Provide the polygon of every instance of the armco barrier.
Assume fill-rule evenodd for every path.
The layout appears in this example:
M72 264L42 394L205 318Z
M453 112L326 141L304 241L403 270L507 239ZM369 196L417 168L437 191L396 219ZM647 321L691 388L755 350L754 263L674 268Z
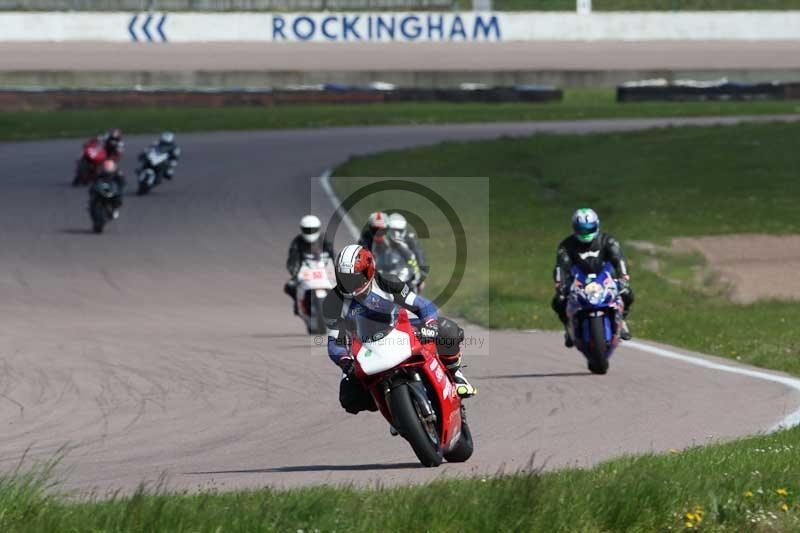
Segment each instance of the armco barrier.
M393 88L377 89L366 87L338 86L321 86L316 88L241 90L108 89L0 89L0 111L82 109L146 106L192 106L213 107L236 106L262 106L304 104L373 104L415 101L481 102L543 102L560 100L564 93L559 89L541 86L455 89L433 89L429 90Z
M701 82L690 80L685 80L669 83L665 80L648 80L623 84L617 88L617 102L666 101L695 101L718 100L772 100L795 99L800 98L800 83L784 83L778 82L753 84L737 82L730 82L724 79L710 82Z
M221 42L244 41L267 42L490 42L497 41L696 40L800 40L800 11L771 12L689 12L671 13L633 12L580 14L561 12L531 12L509 13L475 12L410 12L236 13L143 12L139 13L0 13L0 41L44 42L48 41L165 42Z

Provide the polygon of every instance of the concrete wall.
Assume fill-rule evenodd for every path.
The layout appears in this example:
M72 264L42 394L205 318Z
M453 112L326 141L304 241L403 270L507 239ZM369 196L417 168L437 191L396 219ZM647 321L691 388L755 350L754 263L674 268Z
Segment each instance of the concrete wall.
M0 13L0 41L137 41L203 42L248 41L380 42L459 41L583 41L616 40L642 41L655 40L800 40L800 12L775 12L596 13L589 15L566 13L313 13L70 13Z
M349 85L364 85L378 80L404 87L443 88L457 87L463 83L482 83L492 86L507 86L537 84L559 87L614 87L627 81L660 78L671 80L685 79L714 80L725 77L741 82L800 81L800 70L760 70L647 70L575 71L553 70L531 71L379 71L327 71L309 72L287 71L237 71L215 72L206 71L184 72L144 71L139 72L21 71L0 72L0 87L127 88L137 86L175 88L187 87L236 88L257 88L334 83Z

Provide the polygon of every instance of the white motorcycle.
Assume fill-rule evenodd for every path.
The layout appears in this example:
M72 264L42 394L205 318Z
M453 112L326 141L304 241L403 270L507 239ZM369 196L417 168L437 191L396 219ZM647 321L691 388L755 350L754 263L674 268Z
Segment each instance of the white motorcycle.
M323 303L329 291L333 290L335 275L333 261L328 253L308 254L303 258L303 262L297 276L296 304L299 316L304 320L309 334L319 335L326 332L326 323L323 313Z
M170 154L167 152L163 152L156 147L151 146L144 152L139 157L141 165L137 172L138 188L137 195L146 195L151 189L160 184L165 175L170 171L174 169L176 162L170 159Z

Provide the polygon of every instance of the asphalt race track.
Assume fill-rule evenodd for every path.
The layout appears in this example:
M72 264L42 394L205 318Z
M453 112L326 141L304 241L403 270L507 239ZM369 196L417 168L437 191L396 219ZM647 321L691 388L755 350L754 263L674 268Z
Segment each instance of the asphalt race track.
M0 341L0 470L12 470L22 458L47 459L63 451L62 471L68 488L104 493L113 488L128 490L165 472L170 488L289 486L352 481L358 484L419 482L437 477L517 470L533 459L536 466L587 465L618 454L665 450L767 430L800 405L800 394L780 384L696 366L625 346L616 353L609 376L589 376L578 353L562 348L560 333L487 331L471 326L466 335L489 339L489 354L470 357L468 372L481 391L468 405L477 451L469 463L432 469L419 468L410 447L399 437L390 437L386 423L376 414L348 415L338 408L338 372L292 314L290 303L282 291L286 247L319 182L311 178L350 155L453 138L469 139L547 131L572 132L643 128L667 121L633 120L417 127L386 127L178 135L185 154L176 178L146 198L128 197L122 216L102 237L90 234L85 191L67 186L81 140L0 144L0 311L2 322ZM150 138L130 137L124 166L130 176L136 154ZM671 124L711 122L715 119L671 120Z

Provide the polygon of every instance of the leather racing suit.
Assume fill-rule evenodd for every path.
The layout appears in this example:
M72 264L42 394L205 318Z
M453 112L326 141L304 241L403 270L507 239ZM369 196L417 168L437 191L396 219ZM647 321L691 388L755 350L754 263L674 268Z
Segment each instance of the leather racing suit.
M438 334L435 340L439 357L451 373L459 369L461 362L461 352L460 345L464 337L464 332L454 321L438 316L438 309L434 303L413 292L407 284L396 279L386 278L376 273L367 290L362 294L354 296L342 294L338 287L329 293L323 305L323 310L328 327L328 355L334 363L341 366L342 358L352 358L350 351L350 339L356 335L356 320L367 320L381 326L392 324L400 307L409 311L419 318L411 320L413 326L418 327L438 322ZM340 404L348 413L355 414L363 410L376 411L377 407L369 392L355 376L346 373L340 384Z
M634 300L634 294L627 282L628 274L627 265L619 242L612 236L601 231L591 242L587 243L582 242L572 234L559 244L556 256L556 265L554 269L554 279L556 286L556 293L552 299L551 306L565 326L568 321L566 310L568 292L572 282L571 267L577 266L586 273L599 273L606 262L610 262L614 269L614 277L620 280L621 290L620 295L624 304L623 316L627 318Z

